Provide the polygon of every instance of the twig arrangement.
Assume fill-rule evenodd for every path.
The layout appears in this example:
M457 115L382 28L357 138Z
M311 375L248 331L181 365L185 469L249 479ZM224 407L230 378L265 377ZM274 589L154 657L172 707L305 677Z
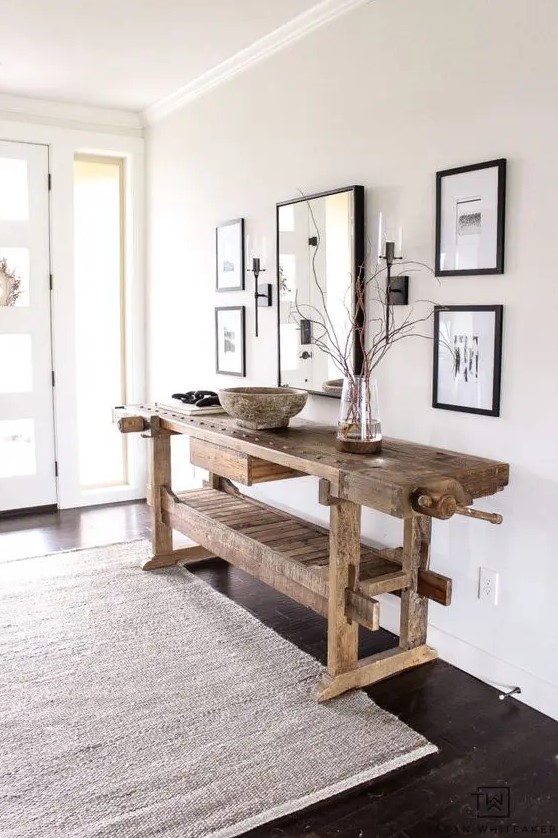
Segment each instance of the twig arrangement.
M416 315L414 306L410 306L408 311L398 326L393 322L388 301L388 291L385 282L387 267L378 265L370 275L366 276L363 266L354 283L351 276L343 304L348 318L349 327L345 339L338 334L328 310L326 292L316 270L316 261L322 239L310 203L308 205L315 230L317 243L312 256L311 265L312 277L322 303L322 308L299 303L297 290L291 316L298 322L306 320L312 323L312 342L331 359L344 378L353 381L357 375L369 379L376 368L394 345L410 337L418 337L431 340L431 336L422 334L418 330L420 326L430 320L433 315L435 304L429 300L420 300L416 303L428 305L428 312L423 316ZM414 261L402 261L399 266L401 275L422 269L434 273L426 263ZM362 368L355 371L353 362L355 345L359 346L362 359ZM351 298L351 303L347 304L347 297Z

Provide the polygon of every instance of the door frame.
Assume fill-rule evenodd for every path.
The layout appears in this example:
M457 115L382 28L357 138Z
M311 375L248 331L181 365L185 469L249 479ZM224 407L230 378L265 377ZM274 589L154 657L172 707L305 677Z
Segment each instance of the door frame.
M77 373L73 353L75 331L73 269L73 171L74 155L81 153L124 158L127 170L126 192L128 215L126 238L126 356L128 360L126 391L130 402L143 402L146 394L144 299L144 268L145 260L144 223L144 137L123 128L121 133L93 122L88 127L77 127L74 120L68 118L68 124L47 124L3 119L0 113L0 138L7 141L47 145L52 186L49 196L50 238L50 262L53 279L51 295L51 323L52 365L55 373L54 406L55 447L58 464L58 505L60 509L140 499L145 497L146 459L141 440L132 440L129 451L130 461L128 485L89 490L80 489L77 462L76 408L74 380Z

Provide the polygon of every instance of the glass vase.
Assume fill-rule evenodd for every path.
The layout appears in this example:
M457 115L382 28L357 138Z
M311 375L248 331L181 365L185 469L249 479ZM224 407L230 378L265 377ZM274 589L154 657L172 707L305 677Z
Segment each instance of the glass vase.
M375 379L362 376L355 376L344 380L341 398L340 413L337 432L336 445L339 450L352 453L361 453L366 454L375 453L381 450L382 437L378 398L377 383Z

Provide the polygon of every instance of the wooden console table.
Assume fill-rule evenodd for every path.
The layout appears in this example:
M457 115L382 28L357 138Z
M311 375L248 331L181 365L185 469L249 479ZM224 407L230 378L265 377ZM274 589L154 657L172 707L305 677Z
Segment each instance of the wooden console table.
M371 457L338 453L333 428L295 420L287 430L252 431L239 428L229 416L191 417L146 405L115 408L114 414L122 433L139 432L150 440L150 482L147 495L152 511L153 557L143 565L146 570L199 561L214 556L221 557L327 618L328 624L327 677L319 689L318 700L325 701L351 689L362 687L435 658L437 653L426 644L428 600L450 605L452 580L429 569L432 518L446 519L458 513L500 524L502 517L470 508L474 500L500 491L508 484L509 466L500 462L385 438L382 453ZM319 502L330 507L330 530L320 527L242 495L230 480L246 485L309 475L319 477ZM374 596L388 592L401 597L400 640L397 648L358 660L358 625L374 630L379 627L379 604ZM191 436L191 463L207 469L210 476L204 488L175 494L171 489L170 440L175 433ZM403 520L403 546L397 549L380 549L360 544L361 506L367 506ZM187 534L197 545L173 551L172 528Z

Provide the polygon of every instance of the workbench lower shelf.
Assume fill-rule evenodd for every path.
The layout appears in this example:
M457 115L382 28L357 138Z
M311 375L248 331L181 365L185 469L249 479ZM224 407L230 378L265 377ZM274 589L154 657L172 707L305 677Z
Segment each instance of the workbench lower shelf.
M170 490L162 490L162 520L168 525L181 531L212 553L241 568L324 616L328 615L328 597L329 533L325 529L240 495L232 495L209 488L174 495ZM355 591L347 591L347 615L372 631L379 627L379 605L372 597L382 593L400 591L409 585L409 576L398 563L387 559L380 551L362 544L359 581Z

